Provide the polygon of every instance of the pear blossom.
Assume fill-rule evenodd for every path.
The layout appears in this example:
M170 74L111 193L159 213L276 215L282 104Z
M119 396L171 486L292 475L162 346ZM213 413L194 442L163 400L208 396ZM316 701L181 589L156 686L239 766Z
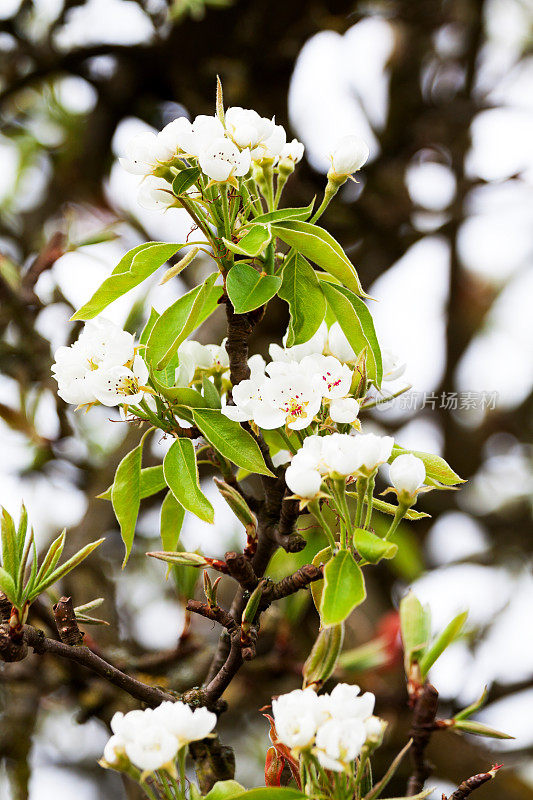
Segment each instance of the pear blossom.
M285 480L288 487L296 496L305 499L312 499L319 494L322 481L321 473L316 470L308 468L300 468L298 464L294 465L290 464L285 473Z
M373 713L375 702L375 697L372 693L368 692L361 695L359 686L343 683L339 683L334 688L328 697L326 708L332 717L339 720L353 718L359 719L365 722Z
M262 392L263 401L255 406L253 420L260 427L267 429L274 429L284 425L293 430L301 430L310 424L320 409L322 397L320 393L309 378L301 373L293 376L280 376L265 382Z
M390 458L394 441L393 437L387 436L381 436L371 433L367 434L360 434L354 437L357 443L358 452L361 464L360 469L368 474L373 472Z
M194 709L182 702L165 701L153 711L152 719L158 724L162 724L177 739L180 748L193 741L203 739L211 733L216 724L217 718L215 714L204 707Z
M251 152L251 159L256 162L269 161L276 162L286 144L286 132L282 125L274 125L271 134L257 145Z
M251 377L242 381L233 387L232 392L233 405L226 404L221 410L223 414L231 420L240 422L254 420L255 409L262 403L263 399L262 393L265 385L265 376L260 374L258 375L251 375Z
M135 738L125 742L125 753L132 764L144 772L150 773L163 768L171 763L176 756L178 748L178 740L164 726L155 724L147 724L140 730Z
M164 139L160 139L154 132L147 131L134 136L126 145L124 157L119 159L121 166L127 171L134 174L143 175L149 175L162 163L169 161L174 156L174 150L167 143Z
M104 748L103 758L106 763L111 766L116 765L125 757L125 740L120 735L115 734L110 737Z
M382 350L383 374L383 381L392 381L402 376L406 368L405 362L402 362L398 355L389 349L384 347Z
M422 460L410 453L406 453L395 458L390 467L390 480L397 492L400 499L408 501L412 501L423 484L426 477L426 469Z
M88 379L96 400L106 406L114 406L123 403L138 404L143 398L149 376L149 371L144 361L140 355L136 355L131 366L112 366L107 368L104 366L90 373Z
M319 762L325 769L337 772L346 771L351 763L359 754L366 740L366 731L364 723L359 718L338 719L332 718L319 727L316 736L316 745L313 751Z
M294 138L291 142L287 142L282 149L280 153L280 160L288 159L295 164L299 163L303 157L305 148L303 144Z
M173 194L167 181L161 178L151 175L147 175L140 185L137 197L137 201L141 207L151 210L154 209L165 209L176 203L176 198Z
M285 449L281 449L272 455L272 463L276 468L290 462L292 457L291 451Z
M345 397L348 393L351 385L352 377L352 372L347 365L343 364L335 357L316 354L311 356L307 356L303 358L300 364L302 370L312 376L323 396L332 399L339 399Z
M215 139L199 153L199 161L202 171L211 179L218 182L225 182L235 176L243 176L249 171L250 165L250 149L239 151L238 147L230 140L226 138L220 137Z
M278 739L284 744L291 748L305 748L313 743L318 726L325 718L321 701L311 688L293 691L275 698L272 703L272 710Z
M358 401L350 397L341 398L332 400L329 407L329 413L333 422L340 423L353 423L357 418L360 408Z
M225 117L226 133L235 143L239 148L254 148L269 137L272 133L274 129L274 121L260 116L255 110L238 107L229 107L225 113Z
M333 323L328 332L327 344L329 353L340 361L343 362L353 362L356 360L357 356L350 344L339 323Z
M181 130L180 135L181 148L188 154L198 157L217 140L224 136L224 128L218 117L206 115L198 115L188 129Z
M283 348L274 343L269 346L269 354L273 361L295 361L300 362L306 355L322 354L326 344L328 333L327 325L323 321L311 339L304 343L287 348L286 344L288 337L288 330L283 337Z
M380 744L387 725L384 721L378 717L373 715L365 721L365 726L367 742L375 744Z
M349 176L360 169L368 159L369 155L369 149L367 144L359 136L353 135L348 135L340 139L330 157L332 164L330 172L332 177L338 177Z
M185 117L178 117L166 125L157 135L159 144L176 154L180 152L189 152L189 147L194 135L191 122ZM217 127L217 135L219 130Z

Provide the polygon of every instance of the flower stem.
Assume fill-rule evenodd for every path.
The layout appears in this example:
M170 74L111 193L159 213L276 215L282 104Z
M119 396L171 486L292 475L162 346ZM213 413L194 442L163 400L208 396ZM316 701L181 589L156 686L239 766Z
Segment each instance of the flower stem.
M367 507L364 527L366 530L369 526L371 521L373 506L373 494L375 483L375 476L370 476L367 481L366 499Z
M339 185L329 179L324 192L324 196L321 204L309 222L315 223L320 217L323 213L333 198L339 190Z
M368 478L362 476L357 479L357 508L356 512L355 523L356 527L361 527L364 503L365 494L366 494Z
M336 551L337 547L337 543L333 533L320 509L319 500L315 499L309 503L309 508L311 512L315 517L321 526L329 542L332 552Z
M406 505L400 503L397 508L392 522L387 532L383 538L388 541L395 532L399 525L399 524L404 517L409 507Z

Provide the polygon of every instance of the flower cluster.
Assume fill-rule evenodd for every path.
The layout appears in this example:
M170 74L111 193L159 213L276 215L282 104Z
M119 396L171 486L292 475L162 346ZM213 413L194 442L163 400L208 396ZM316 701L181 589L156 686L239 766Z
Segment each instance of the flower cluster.
M360 689L357 685L338 684L330 694L318 695L310 688L292 691L273 700L272 706L277 738L297 756L304 750L313 754L324 769L339 772L349 770L353 762L359 755L366 742L379 744L386 723L373 715L375 696L369 692L359 695Z
M56 351L52 371L57 382L59 396L68 403L79 405L91 404L98 402L107 406L114 406L124 404L137 404L142 400L144 392L149 390L146 384L149 374L148 369L135 344L134 337L107 319L100 317L87 323L77 341L69 347L63 346Z
M121 767L129 763L143 772L150 773L160 769L174 770L174 761L179 751L191 742L203 739L213 731L216 723L216 715L203 707L194 710L189 706L180 701L166 701L155 709L135 710L124 714L118 711L111 720L112 735L105 746L103 760L106 766Z
M322 436L316 434L306 437L301 448L294 456L285 474L286 485L299 497L310 499L318 495L324 477L343 478L359 476L368 477L390 458L394 441L391 436L379 436L373 433L352 435L348 434L334 433Z
M185 116L175 119L158 133L147 132L139 134L130 141L120 162L127 171L135 174L149 176L142 186L138 201L145 207L161 207L171 205L175 200L165 179L167 170L171 167L183 168L193 162L198 164L203 173L213 182L224 183L246 175L254 165L292 164L292 168L303 158L304 146L296 140L288 143L285 129L272 119L261 117L255 110L232 107L226 110L223 123L217 116L198 115L191 123Z

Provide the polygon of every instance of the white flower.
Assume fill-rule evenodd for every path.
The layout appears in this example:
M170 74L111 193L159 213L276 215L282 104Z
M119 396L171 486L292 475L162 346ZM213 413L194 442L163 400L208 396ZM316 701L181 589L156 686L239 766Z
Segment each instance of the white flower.
M165 209L176 203L176 198L172 193L168 182L162 178L157 177L149 174L142 182L139 187L137 201L141 207L151 210L154 209Z
M357 443L358 437L335 433L331 435L323 437L322 450L322 459L324 466L327 466L328 472L333 475L346 477L355 474L359 469L361 465L361 455Z
M105 365L89 374L88 380L96 400L106 406L115 406L123 403L136 404L142 400L149 374L147 367L141 356L135 355L131 367L123 366L112 366L107 369Z
M360 169L368 159L369 155L369 149L366 143L359 137L355 135L349 135L340 139L331 156L332 167L331 170L334 176L348 176Z
M307 376L299 374L276 377L266 381L262 389L262 402L257 404L254 409L253 421L260 427L267 429L272 429L280 427L286 424L289 429L300 430L308 426L313 420L320 408L322 399L320 393Z
M216 116L198 115L188 129L184 128L180 133L180 137L181 147L183 151L194 156L199 157L201 153L212 145L214 141L224 136L224 128L220 121Z
M285 347L288 336L288 330L283 337L283 348L276 344L271 344L269 348L269 353L273 361L295 361L299 362L306 356L316 354L322 354L327 340L328 330L326 324L323 322L311 339L304 343L288 348Z
M231 140L221 137L216 139L199 153L199 161L202 171L210 178L215 181L224 182L235 176L242 176L246 174L250 167L250 152L247 148L241 152Z
M336 399L331 402L329 408L330 418L337 423L353 423L357 418L360 407L358 401L350 397L346 397L344 398Z
M266 379L264 375L260 374L254 374L248 379L242 381L232 388L232 397L235 405L226 405L221 409L223 414L230 419L240 422L252 420L257 406L262 403L262 394Z
M239 107L229 107L225 113L225 122L227 135L241 148L253 148L265 140L272 134L274 127L274 121L260 116L256 111Z
M285 144L280 153L280 159L289 159L295 164L300 162L304 153L304 145L295 138L290 142Z
M365 726L367 741L374 744L380 744L387 725L385 721L376 716L372 716L367 720L365 722Z
M125 745L125 751L131 763L141 770L150 773L169 765L175 759L178 749L178 739L162 725L150 723L145 724L137 733L134 739L126 740Z
M312 469L300 469L298 465L291 464L287 469L285 473L285 480L288 487L294 494L301 498L311 499L317 496L320 490L322 479L320 472Z
M205 346L211 357L211 364L210 369L219 372L223 372L229 369L229 357L225 345L225 339L222 345L209 344Z
M66 402L81 405L96 401L93 384L94 374L100 370L124 365L134 359L134 337L121 329L109 320L100 317L87 322L78 340L69 347L60 347L55 354L55 362L52 366L52 372L58 384L58 393Z
M172 148L169 148L165 141L158 138L155 133L147 131L137 135L130 140L125 149L125 156L119 159L121 166L127 171L134 174L145 175L151 174L157 167L161 163L166 162L172 158L173 154Z
M153 719L158 725L162 725L177 739L180 748L191 742L206 738L213 730L217 721L216 714L203 707L195 709L180 701L165 701L153 711Z
M426 469L422 460L412 454L406 453L395 458L390 467L390 479L399 496L408 500L413 498L424 482L426 475Z
M397 379L405 372L406 366L405 362L402 362L398 355L386 347L382 349L383 377L383 381L391 381Z
M360 686L338 683L328 697L327 710L335 720L342 720L351 718L360 720L364 722L372 715L375 703L375 696L369 692L360 695Z
M335 321L329 330L328 335L328 349L332 356L335 356L340 362L352 362L356 360L356 354L350 344L339 323Z
M370 432L369 434L362 434L352 437L356 443L357 450L360 463L360 469L369 474L375 471L379 466L387 461L391 454L394 441L393 437L387 436L379 436Z
M191 144L193 134L191 122L185 117L179 117L169 123L157 134L157 138L161 146L176 154L181 151L184 152L189 152L187 146Z
M288 463L291 461L292 455L290 451L285 449L281 449L272 455L272 462L275 468Z
M264 376L266 363L263 357L259 354L255 354L248 359L248 365L250 369L251 377Z
M274 125L272 132L268 137L258 144L251 152L251 157L253 161L260 162L266 160L276 161L280 155L286 143L286 132L282 125Z
M137 709L125 714L121 712L116 712L111 720L111 728L114 734L125 740L134 740L138 734L149 722L149 718L153 713L152 709L140 710Z
M321 764L325 769L338 772L345 771L359 754L366 740L366 732L364 723L359 719L330 719L319 727L316 736L316 746L313 751Z
M106 763L112 766L117 764L125 754L125 740L120 735L115 734L110 737L104 748L103 758Z
M312 689L293 691L275 698L272 703L272 710L278 738L281 742L291 748L304 748L310 746L313 742L317 728L324 718L321 701Z
M343 364L335 357L316 354L304 357L300 363L301 369L306 373L311 375L323 397L334 399L344 398L348 393L350 389L352 378L352 372L347 365Z

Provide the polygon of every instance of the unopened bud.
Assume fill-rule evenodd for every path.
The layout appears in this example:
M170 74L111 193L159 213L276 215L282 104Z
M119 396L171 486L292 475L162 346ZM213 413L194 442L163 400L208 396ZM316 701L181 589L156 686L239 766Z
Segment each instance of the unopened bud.
M367 368L366 364L367 358L366 347L359 355L355 364L351 384L350 393L357 399L365 397L367 390Z
M159 285L163 285L173 277L177 275L194 260L200 249L199 247L193 247L178 263L168 269L161 280Z
M248 537L255 538L257 527L257 519L240 493L236 489L225 482L215 478L215 482L220 493L233 512L244 526Z
M305 663L303 668L304 688L312 685L321 686L332 674L336 666L342 648L344 637L344 623L322 628Z
M254 621L260 604L264 588L264 581L261 581L251 594L243 613L241 627L244 633L248 632Z
M171 552L160 551L156 552L148 552L146 555L163 561L172 565L177 565L201 567L210 566L210 560L197 553L179 552Z

